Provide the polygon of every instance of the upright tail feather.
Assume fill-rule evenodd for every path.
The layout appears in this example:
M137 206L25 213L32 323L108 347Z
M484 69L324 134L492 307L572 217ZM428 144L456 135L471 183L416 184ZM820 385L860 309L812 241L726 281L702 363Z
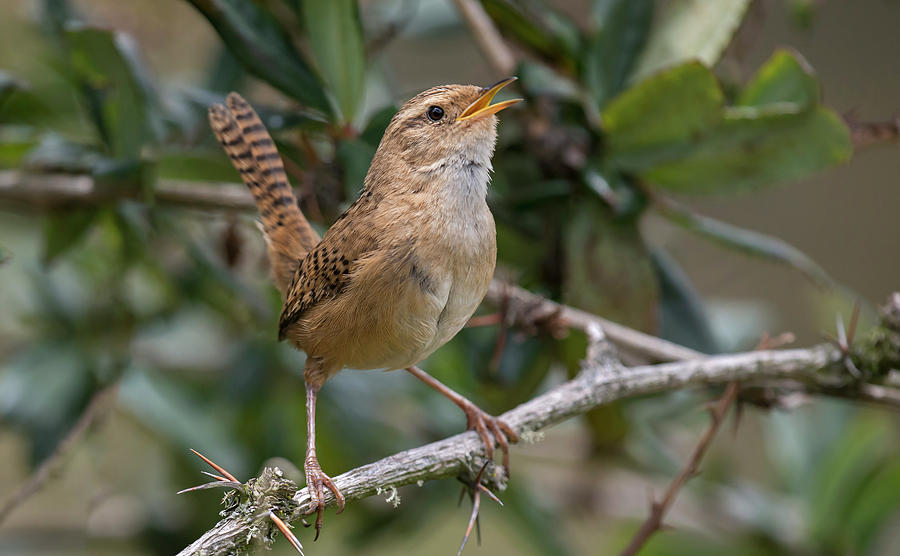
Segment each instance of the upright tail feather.
M235 93L230 93L227 99L228 108L220 104L209 107L209 119L213 131L255 199L268 249L268 253L275 283L284 297L290 285L300 261L319 241L319 237L301 212L287 178L282 161L270 136L257 114L245 100Z

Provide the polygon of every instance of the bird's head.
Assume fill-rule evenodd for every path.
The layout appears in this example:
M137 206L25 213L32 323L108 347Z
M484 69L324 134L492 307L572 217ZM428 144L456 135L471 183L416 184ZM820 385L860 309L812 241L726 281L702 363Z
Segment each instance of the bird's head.
M431 88L415 96L405 103L393 118L386 130L376 157L388 157L402 163L408 170L418 174L441 171L457 165L476 164L489 167L496 140L496 113L520 101L516 99L490 104L499 90L517 78L511 77L485 88L468 85L448 85Z

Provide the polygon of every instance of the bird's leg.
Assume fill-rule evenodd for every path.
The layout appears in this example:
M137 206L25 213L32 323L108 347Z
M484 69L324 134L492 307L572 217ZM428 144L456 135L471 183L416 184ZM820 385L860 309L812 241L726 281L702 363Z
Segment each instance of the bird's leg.
M445 396L462 409L467 418L467 430L475 430L481 438L485 446L486 455L489 459L493 457L494 440L498 443L503 454L503 464L508 476L509 472L509 459L508 446L509 442L518 442L518 437L511 427L501 420L488 414L469 400L448 387L416 366L405 368L410 373L430 386Z
M335 496L338 508L336 513L343 511L345 500L343 495L338 489L330 477L322 471L317 458L315 444L315 419L317 394L321 385L320 381L306 381L307 427L307 448L304 468L310 499L310 505L306 515L317 513L315 524L316 533L314 541L318 538L323 520L323 513L325 506L325 497L324 490L326 486Z

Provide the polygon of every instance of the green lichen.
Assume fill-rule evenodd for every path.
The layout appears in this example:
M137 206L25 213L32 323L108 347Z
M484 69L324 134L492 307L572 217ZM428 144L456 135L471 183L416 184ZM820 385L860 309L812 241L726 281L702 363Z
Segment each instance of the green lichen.
M881 316L879 324L875 327L864 337L854 343L851 354L854 364L870 378L876 380L885 376L892 370L900 368L900 293L894 293L880 309Z

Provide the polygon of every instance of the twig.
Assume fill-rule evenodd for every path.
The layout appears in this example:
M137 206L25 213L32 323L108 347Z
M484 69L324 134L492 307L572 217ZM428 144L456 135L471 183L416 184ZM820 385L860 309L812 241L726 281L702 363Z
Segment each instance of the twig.
M103 411L116 396L118 391L118 383L116 382L96 391L69 432L65 435L53 451L34 471L25 482L8 497L0 507L0 525L17 508L46 484L63 465L65 457L74 445L79 442L101 415Z
M503 76L511 75L515 71L516 63L515 57L488 16L480 2L473 0L454 0L456 6L494 70Z
M711 421L707 429L695 447L685 467L671 482L662 500L658 502L652 502L649 515L635 534L620 556L635 556L654 533L662 528L663 519L683 486L698 473L700 463L731 407L734 403L740 390L740 385L738 381L730 381L724 393L715 405L710 409ZM773 339L766 334L761 339L755 350L767 349L795 341L793 334L787 333Z
M859 122L851 115L846 115L844 119L851 132L851 138L854 148L858 150L883 142L898 142L900 139L900 117L896 117L893 121L871 122Z
M521 315L527 315L526 319L532 321L557 312L558 318L569 327L587 330L593 323L600 326L608 340L613 343L626 363L678 361L701 358L704 354L677 344L638 331L586 312L559 304L518 287L494 280L491 284L485 300L493 304L500 305L505 302L509 303L509 312L514 325L521 325Z
M679 491L689 479L696 475L700 463L732 404L736 398L739 388L738 382L732 381L728 385L724 394L710 411L711 415L711 423L696 446L686 466L671 483L661 501L652 503L650 512L647 518L633 537L626 548L621 552L620 556L635 556L653 534L661 528L663 517L674 501Z

